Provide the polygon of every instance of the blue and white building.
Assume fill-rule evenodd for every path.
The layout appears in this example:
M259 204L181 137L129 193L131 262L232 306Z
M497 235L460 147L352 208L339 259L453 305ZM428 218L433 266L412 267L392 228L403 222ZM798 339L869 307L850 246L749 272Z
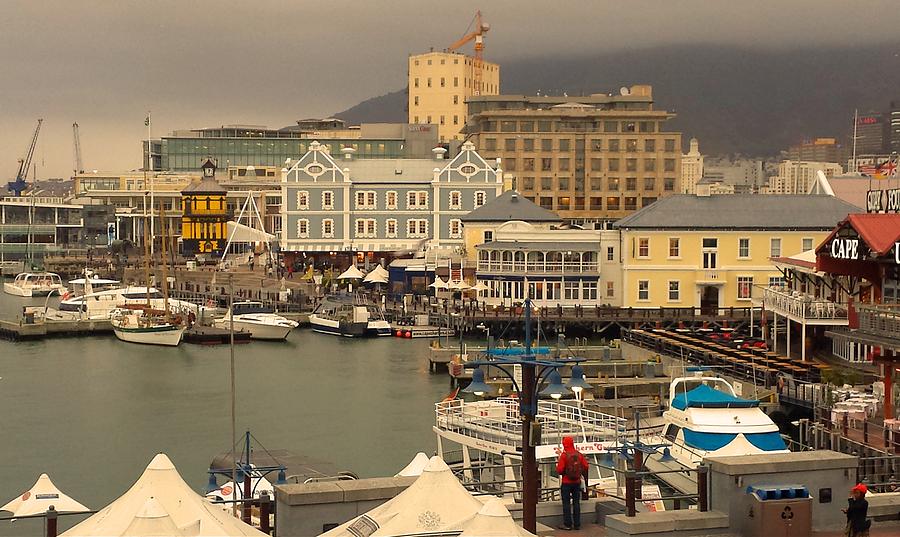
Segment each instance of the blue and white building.
M281 211L283 230L280 239L280 247L286 258L311 257L319 261L329 255L335 265L344 265L354 257L358 262L391 258L420 251L439 249L461 249L464 245L462 217L497 197L502 191L502 172L496 163L485 161L469 142L462 145L460 153L451 160L444 159L444 148L434 148L434 159L356 159L352 147L343 148L340 158L330 154L323 144L312 142L307 153L296 161L288 161L282 172L282 200Z

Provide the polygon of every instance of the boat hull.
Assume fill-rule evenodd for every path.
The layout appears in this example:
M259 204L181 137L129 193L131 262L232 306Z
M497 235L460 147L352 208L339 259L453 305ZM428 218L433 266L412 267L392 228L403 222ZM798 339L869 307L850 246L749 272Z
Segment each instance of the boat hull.
M310 325L313 331L321 333L341 336L346 337L363 337L370 336L367 323L356 323L342 322L335 320L320 317L315 314L310 314L309 319Z
M138 328L114 327L115 336L120 340L132 343L167 346L176 346L180 344L185 328L169 325L161 327Z
M55 288L23 288L15 285L9 282L5 282L3 288L5 293L15 296L24 297L42 297L46 296L58 290Z
M293 328L293 326L287 326L267 324L245 321L235 318L234 323L233 322L235 331L242 330L249 332L252 339L265 340L285 340ZM226 318L216 320L213 324L218 328L229 330L232 323Z

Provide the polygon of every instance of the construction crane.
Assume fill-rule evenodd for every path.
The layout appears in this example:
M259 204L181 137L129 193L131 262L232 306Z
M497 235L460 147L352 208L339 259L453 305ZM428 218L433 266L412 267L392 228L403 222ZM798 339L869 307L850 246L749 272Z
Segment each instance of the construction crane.
M84 169L82 159L80 139L79 126L77 122L72 125L73 131L73 176L77 175L84 172Z
M19 168L14 181L8 183L8 190L16 196L21 196L22 192L28 188L27 179L27 174L32 162L39 134L43 119L38 119L36 127L29 147L24 158L18 160Z
M446 51L450 52L454 51L473 40L475 41L474 48L475 53L473 66L474 84L474 95L480 95L482 87L483 56L484 46L484 36L490 29L490 25L482 21L482 16L480 10L477 10L474 18L475 28L450 46Z

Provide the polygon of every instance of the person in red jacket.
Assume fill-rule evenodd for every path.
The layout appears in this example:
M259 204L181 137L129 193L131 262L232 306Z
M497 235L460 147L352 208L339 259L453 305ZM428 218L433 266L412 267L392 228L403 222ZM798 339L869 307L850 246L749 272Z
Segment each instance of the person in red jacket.
M570 530L575 529L580 529L581 522L580 513L581 484L588 471L588 463L584 455L575 449L573 437L567 436L563 438L563 451L558 458L556 470L561 479L561 495L562 499L564 524L560 529Z

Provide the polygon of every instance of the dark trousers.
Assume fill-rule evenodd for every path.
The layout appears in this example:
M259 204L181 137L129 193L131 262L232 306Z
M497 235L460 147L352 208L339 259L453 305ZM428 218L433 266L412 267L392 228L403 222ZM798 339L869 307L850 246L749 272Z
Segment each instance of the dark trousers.
M581 490L580 482L575 484L561 484L561 491L563 510L564 525L568 527L580 528L581 524L580 508Z

